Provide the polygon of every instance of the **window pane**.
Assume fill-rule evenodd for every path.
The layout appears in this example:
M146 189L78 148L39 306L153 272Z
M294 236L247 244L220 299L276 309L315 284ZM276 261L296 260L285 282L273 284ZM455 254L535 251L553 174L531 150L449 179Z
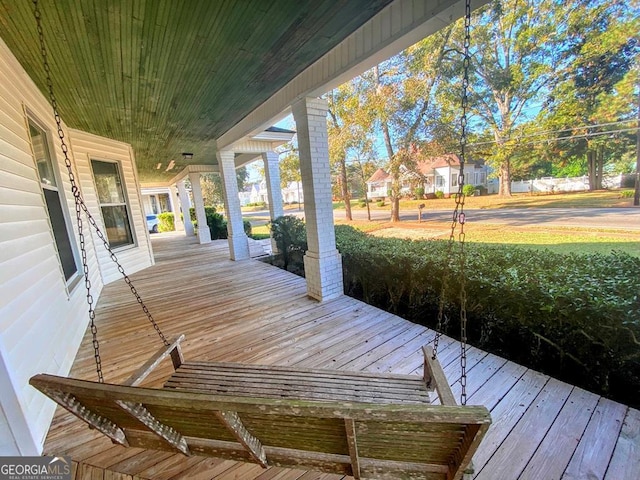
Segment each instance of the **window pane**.
M53 230L56 245L59 255L66 281L68 280L76 273L77 268L73 254L71 244L66 225L60 201L59 192L44 188L44 193L48 211Z
M98 197L100 204L121 204L126 202L117 164L115 163L92 160L92 167L94 174Z
M30 135L39 175L39 179L42 184L55 187L57 186L48 148L45 132L29 122Z
M122 205L120 206L103 206L101 207L107 235L111 248L115 247L132 244L133 242L126 206Z

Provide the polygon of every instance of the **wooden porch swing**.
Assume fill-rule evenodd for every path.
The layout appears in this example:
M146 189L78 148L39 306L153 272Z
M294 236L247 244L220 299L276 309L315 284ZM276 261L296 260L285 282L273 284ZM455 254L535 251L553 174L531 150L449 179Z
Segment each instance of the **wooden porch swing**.
M40 18L38 2L34 0L34 10L49 92L74 197L98 382L41 374L30 378L30 384L70 412L120 445L253 462L265 467L272 466L304 468L352 476L356 479L458 479L462 477L491 421L488 410L482 406L458 406L433 349L424 347L424 376L339 371L207 362L185 362L181 349L184 334L170 343L165 337L128 277L84 201L75 181L53 89ZM104 383L83 230L83 211L164 344L158 351L122 385ZM175 371L160 390L139 386L162 361L171 358ZM430 405L430 392L435 390L442 405ZM467 40L471 7L467 0Z

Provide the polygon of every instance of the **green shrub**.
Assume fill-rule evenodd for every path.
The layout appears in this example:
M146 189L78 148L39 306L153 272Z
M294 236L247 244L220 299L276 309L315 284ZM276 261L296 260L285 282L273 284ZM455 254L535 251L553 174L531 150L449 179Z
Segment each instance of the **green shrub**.
M465 196L472 196L475 194L476 188L474 185L469 184L465 184L462 189Z
M384 199L383 199L376 201L376 205L379 207L383 207L385 206L385 202Z
M158 228L160 232L166 232L175 230L175 221L173 212L164 212L157 215L158 221Z
M423 187L418 187L414 189L414 195L415 195L417 199L422 199L424 195L425 191Z
M207 224L209 227L211 238L212 240L228 238L227 225L226 221L222 215L216 212L215 208L211 206L206 206L204 207ZM197 228L197 221L194 207L190 207L190 216L195 228ZM250 223L249 228L250 230Z
M623 198L633 198L635 193L634 190L623 190L620 195L622 199Z
M302 270L302 256L307 249L306 230L304 222L296 216L286 216L277 217L269 225L271 235L275 242L284 263L284 269L287 270L292 260L297 262L297 267Z
M246 220L243 220L243 227L245 234L249 237L253 236L252 235L252 227L250 221ZM225 228L226 226L226 221L225 223Z
M360 199L358 202L358 206L362 208L366 207L367 206L367 202L366 199Z
M443 199L444 197L445 196L443 191L438 190L438 191L434 192L436 193L434 194L437 199Z

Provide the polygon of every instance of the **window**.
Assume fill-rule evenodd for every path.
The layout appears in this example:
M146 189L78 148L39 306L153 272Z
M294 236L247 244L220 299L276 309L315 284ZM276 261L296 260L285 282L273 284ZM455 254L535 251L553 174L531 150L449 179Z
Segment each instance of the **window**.
M435 179L436 183L436 187L444 187L445 183L445 177L444 177L440 175L436 175Z
M134 244L133 239L124 187L118 165L117 163L104 161L91 160L98 199L100 206L108 240L111 248Z
M29 119L28 123L31 141L39 178L43 192L50 222L59 259L66 281L70 280L78 271L67 220L62 205L61 193L58 187L59 183L56 177L54 168L50 153L48 140L45 131Z
M458 185L458 180L459 174L457 173L453 173L451 176L451 183L452 187L457 187Z

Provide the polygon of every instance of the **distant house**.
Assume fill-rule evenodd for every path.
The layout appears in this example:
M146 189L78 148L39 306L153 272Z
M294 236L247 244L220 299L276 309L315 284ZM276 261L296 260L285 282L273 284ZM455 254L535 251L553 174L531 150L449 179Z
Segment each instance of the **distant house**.
M387 196L392 184L392 179L391 175L381 168L378 168L374 174L367 180L367 192L369 198L383 198Z
M262 179L262 182L258 182L245 185L244 189L241 191L239 193L240 202L241 206L245 206L249 204L254 204L263 202L268 204L268 194L267 190L266 181Z
M414 169L401 168L401 193L409 194L416 188L422 186L426 194L432 194L439 190L448 195L457 192L460 169L460 157L455 154L446 154L438 157L433 157L417 162ZM387 196L392 184L392 176L380 167L367 181L369 198L379 198ZM482 159L466 161L464 174L465 178L465 184L470 184L476 186L487 186L488 167Z
M302 182L289 182L286 187L282 188L282 194L284 204L300 203L304 203L304 195L303 193Z

